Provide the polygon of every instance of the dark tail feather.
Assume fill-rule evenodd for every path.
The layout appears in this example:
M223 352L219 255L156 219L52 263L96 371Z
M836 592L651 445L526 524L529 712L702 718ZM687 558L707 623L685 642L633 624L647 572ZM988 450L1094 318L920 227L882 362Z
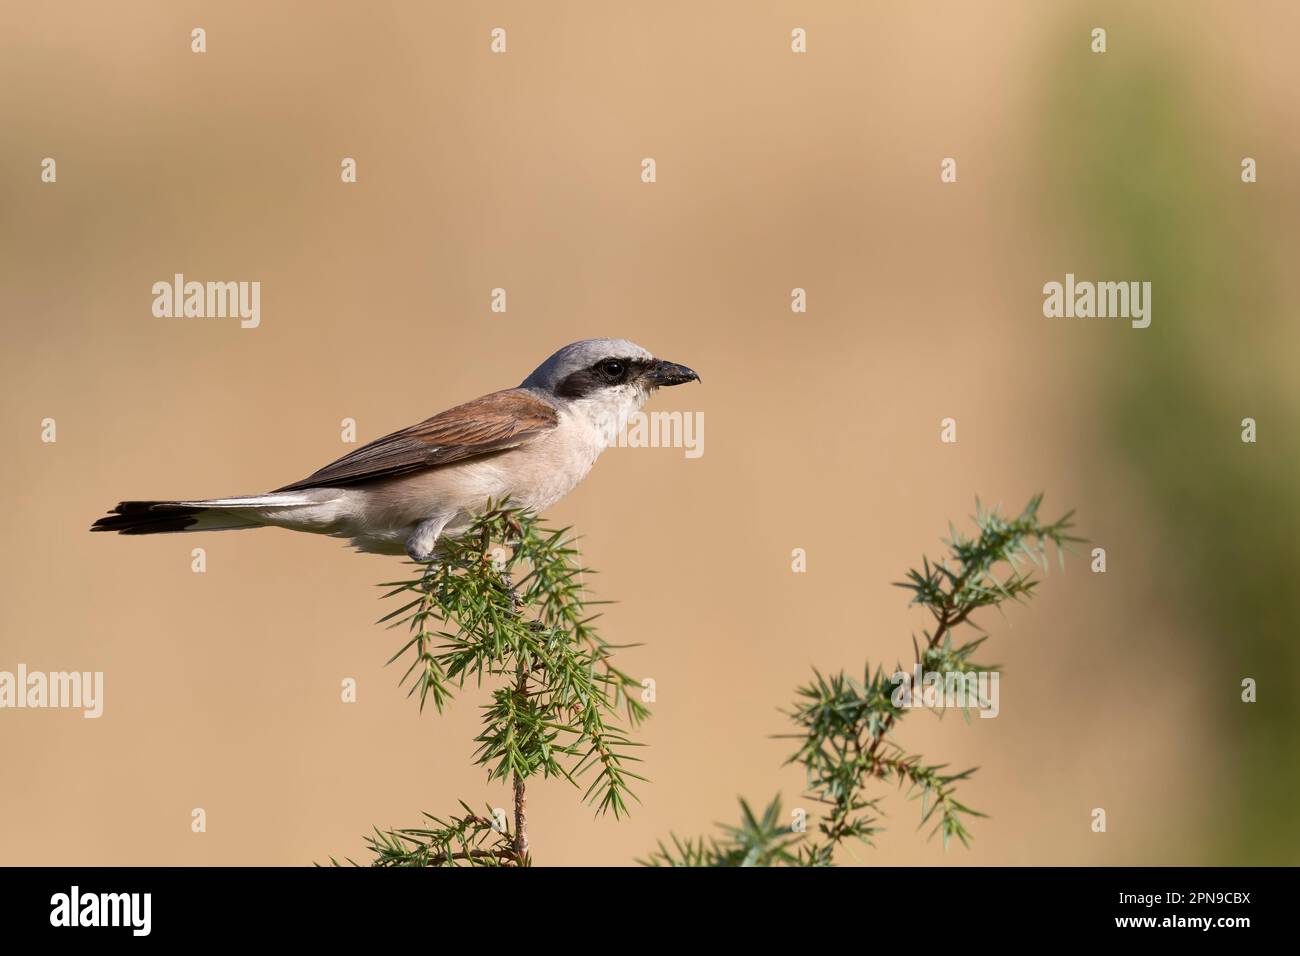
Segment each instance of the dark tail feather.
M96 521L89 529L93 532L113 532L130 535L210 530L220 530L259 527L259 523L241 517L219 508L203 508L163 501L129 501L119 503L112 513Z

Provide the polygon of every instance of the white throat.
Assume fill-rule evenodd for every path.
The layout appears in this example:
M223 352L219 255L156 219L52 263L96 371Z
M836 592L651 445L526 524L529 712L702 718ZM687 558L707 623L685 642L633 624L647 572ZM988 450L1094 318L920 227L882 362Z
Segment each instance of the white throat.
M641 408L649 397L648 391L642 387L629 385L618 388L604 390L595 395L573 400L568 405L569 410L590 428L592 436L602 450L615 443L619 434L626 428L631 419Z

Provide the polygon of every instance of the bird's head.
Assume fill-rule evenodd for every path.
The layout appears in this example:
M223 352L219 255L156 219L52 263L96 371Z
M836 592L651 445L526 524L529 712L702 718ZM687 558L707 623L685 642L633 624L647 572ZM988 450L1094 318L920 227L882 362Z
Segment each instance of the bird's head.
M556 402L583 410L604 431L610 432L610 441L656 388L700 380L699 374L686 366L656 358L643 347L623 339L589 339L566 345L547 359L520 386L543 393Z
M646 349L627 340L615 339L589 339L566 345L551 356L522 383L522 387L543 391L555 398L572 400L594 398L610 395L632 395L639 392L639 400L658 387L676 385L699 380L698 374L686 366L656 358Z

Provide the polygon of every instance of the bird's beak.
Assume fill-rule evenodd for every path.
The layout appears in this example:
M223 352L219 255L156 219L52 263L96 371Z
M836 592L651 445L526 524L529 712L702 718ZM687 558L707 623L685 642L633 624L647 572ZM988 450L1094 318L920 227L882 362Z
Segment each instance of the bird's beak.
M653 387L668 386L673 386L692 381L701 381L700 376L693 370L683 365L661 360L656 360L647 373L647 380Z

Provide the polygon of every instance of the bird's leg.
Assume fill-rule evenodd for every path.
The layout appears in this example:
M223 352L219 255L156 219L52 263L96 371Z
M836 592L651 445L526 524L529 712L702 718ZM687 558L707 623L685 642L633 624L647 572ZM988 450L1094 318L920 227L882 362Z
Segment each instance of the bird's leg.
M450 519L450 515L436 515L421 522L407 539L405 546L407 554L415 561L426 562L433 558L436 544L439 536Z

